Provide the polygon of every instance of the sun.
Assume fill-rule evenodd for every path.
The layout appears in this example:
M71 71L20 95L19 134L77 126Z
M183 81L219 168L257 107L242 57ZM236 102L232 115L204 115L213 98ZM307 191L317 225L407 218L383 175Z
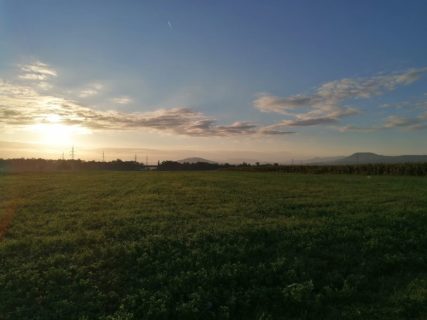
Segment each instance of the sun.
M52 124L37 124L32 127L32 131L36 134L36 137L39 143L47 144L52 145L68 145L73 142L73 132L68 126L60 124Z
M63 146L67 146L75 143L75 140L78 135L87 134L91 132L88 129L77 125L68 125L61 123L61 117L55 114L49 114L44 118L44 122L35 124L31 126L31 131L35 134L34 138L36 139L38 143L50 145Z

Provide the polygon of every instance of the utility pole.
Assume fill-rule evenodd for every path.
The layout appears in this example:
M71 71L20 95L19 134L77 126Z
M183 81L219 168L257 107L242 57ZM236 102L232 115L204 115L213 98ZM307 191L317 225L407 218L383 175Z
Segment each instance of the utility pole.
M75 153L74 145L73 145L70 153L72 161L73 159L74 161Z
M105 162L105 154L103 150L102 155L102 161Z
M62 160L65 160L65 156L63 151L62 154Z
M146 164L144 165L148 166L148 155L146 155Z
M137 154L135 152L134 161L135 162L137 162Z

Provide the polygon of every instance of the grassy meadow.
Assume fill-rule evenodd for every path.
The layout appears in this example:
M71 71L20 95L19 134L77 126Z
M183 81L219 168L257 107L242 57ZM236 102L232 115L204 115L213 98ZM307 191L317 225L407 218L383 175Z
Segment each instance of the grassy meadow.
M33 319L100 319L104 320L163 319L427 319L427 177L287 174L278 172L216 172L98 172L19 174L0 175L0 320Z

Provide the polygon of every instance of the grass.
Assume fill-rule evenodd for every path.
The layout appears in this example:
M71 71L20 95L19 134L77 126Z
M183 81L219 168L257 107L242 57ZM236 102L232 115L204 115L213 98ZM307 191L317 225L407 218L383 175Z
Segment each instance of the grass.
M86 173L65 173L0 175L0 319L232 319L427 319L427 179L418 177L373 177L342 175L306 175L273 173L217 172L90 172Z

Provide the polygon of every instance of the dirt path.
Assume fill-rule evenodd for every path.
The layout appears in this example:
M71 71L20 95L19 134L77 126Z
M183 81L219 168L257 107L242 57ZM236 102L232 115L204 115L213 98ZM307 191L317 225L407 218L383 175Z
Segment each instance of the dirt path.
M16 213L17 206L16 202L12 202L5 208L5 212L0 218L0 240L2 240L6 234L9 227Z

